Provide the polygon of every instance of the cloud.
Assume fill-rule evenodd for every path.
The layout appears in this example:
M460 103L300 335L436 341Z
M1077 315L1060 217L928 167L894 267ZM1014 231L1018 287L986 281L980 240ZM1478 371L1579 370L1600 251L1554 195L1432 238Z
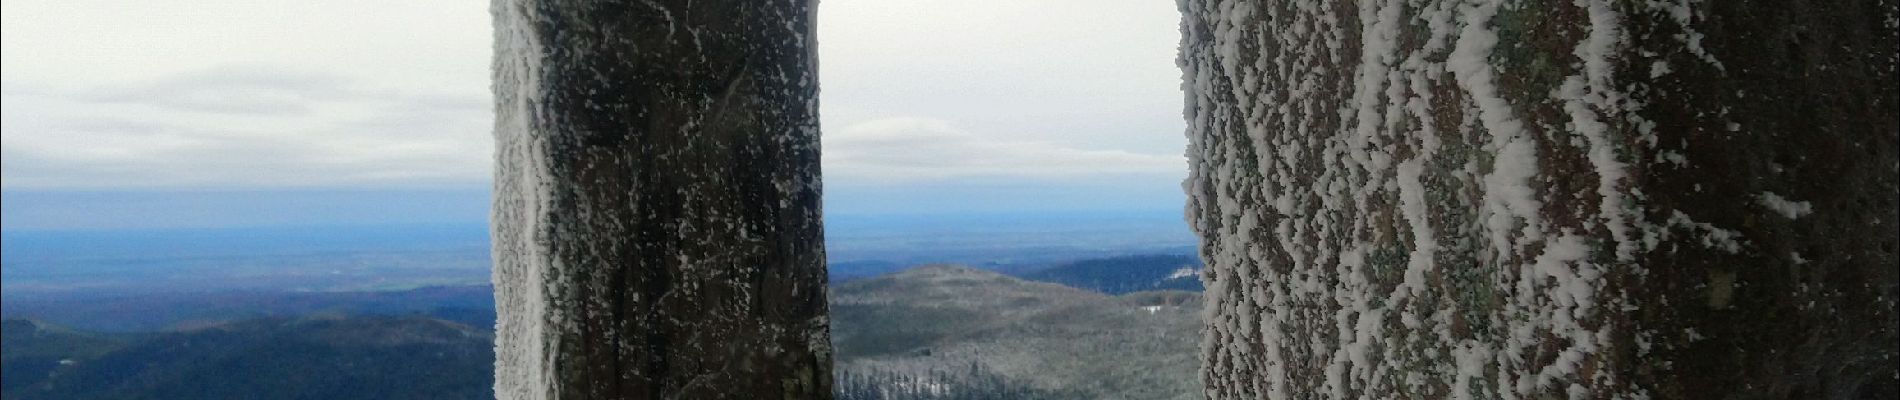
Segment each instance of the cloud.
M1187 170L1184 157L1136 153L1122 150L1085 149L1051 141L1013 139L1005 137L988 137L961 130L944 121L928 118L898 117L872 120L828 131L823 138L825 171L828 181L859 181L892 182L965 178L1059 178L1116 175L1177 175Z
M53 2L11 1L0 5L0 41L7 51L0 53L0 113L0 184L8 188L82 188L86 189L487 186L492 152L488 78L493 37L487 6L464 1L424 0L394 2L370 0L301 1L73 0Z
M276 115L307 114L311 102L349 96L348 80L333 75L263 66L223 66L215 68L170 75L146 82L97 88L81 95L86 99L106 103L139 104L187 112L230 113Z
M1185 145L1180 69L1176 65L1180 17L1174 2L1149 0L824 0L819 5L818 28L823 112L826 128L846 127L877 119L920 115L951 122L960 130L1008 140L1047 141L1088 149L1117 149L1146 154L1178 154Z
M490 176L492 149L489 70L493 37L487 7L462 1L322 1L72 0L55 2L12 1L3 3L0 63L0 184L10 188L137 188L485 185ZM1118 180L1171 191L1184 173L1180 73L1174 64L1179 26L1174 3L1148 0L825 0L818 9L827 184L904 187L977 180L1043 188L1056 181Z
M490 119L487 97L393 90L339 76L265 67L224 66L137 82L62 88L39 86L0 93L0 106L7 117L0 126L0 182L11 188L239 187L478 185L488 180L491 154Z

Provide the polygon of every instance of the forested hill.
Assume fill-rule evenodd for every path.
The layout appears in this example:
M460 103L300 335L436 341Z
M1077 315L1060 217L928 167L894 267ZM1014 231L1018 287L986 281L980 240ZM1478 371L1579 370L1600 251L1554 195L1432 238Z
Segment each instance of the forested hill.
M1179 291L1146 292L1117 296L1047 283L1029 281L969 267L939 265L914 268L889 275L842 284L832 289L832 331L842 389L861 389L852 376L882 377L883 382L925 382L951 389L1004 393L1029 393L1027 398L1060 399L1072 398L1199 399L1195 376L1197 365L1199 294ZM883 388L901 390L907 387L887 385Z
M318 399L491 399L493 337L486 330L426 317L313 317L296 319L260 319L190 331L137 335L104 335L81 332L33 321L11 320L5 321L4 376L6 399L198 399L227 398Z

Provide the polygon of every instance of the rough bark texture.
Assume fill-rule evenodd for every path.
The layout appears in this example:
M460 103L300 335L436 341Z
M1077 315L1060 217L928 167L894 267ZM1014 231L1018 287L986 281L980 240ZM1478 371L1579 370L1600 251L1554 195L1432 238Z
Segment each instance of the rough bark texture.
M503 398L812 399L832 396L820 201L818 116L812 0L695 0L617 1L591 0L496 0L495 87L498 119L494 249L498 309L497 395Z
M1279 1L1182 0L1184 72L1190 137L1189 220L1202 237L1208 291L1202 374L1210 399L1293 398L1894 398L1899 395L1896 196L1900 196L1900 102L1896 102L1896 3L1890 0L1788 1L1437 1L1431 0Z

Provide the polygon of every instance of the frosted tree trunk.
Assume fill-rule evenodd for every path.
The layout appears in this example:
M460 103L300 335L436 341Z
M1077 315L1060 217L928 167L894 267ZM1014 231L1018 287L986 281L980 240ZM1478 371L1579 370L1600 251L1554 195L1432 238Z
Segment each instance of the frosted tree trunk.
M832 397L820 202L819 145L813 0L495 0L495 72L497 163L493 223L496 295L498 305L496 389L499 398L810 399Z
M1182 0L1189 151L1189 220L1202 237L1208 295L1202 371L1208 397L1216 399L1295 398L1545 399L1550 398L1892 398L1900 396L1897 351L1896 181L1900 176L1895 70L1900 12L1893 1L1462 1Z

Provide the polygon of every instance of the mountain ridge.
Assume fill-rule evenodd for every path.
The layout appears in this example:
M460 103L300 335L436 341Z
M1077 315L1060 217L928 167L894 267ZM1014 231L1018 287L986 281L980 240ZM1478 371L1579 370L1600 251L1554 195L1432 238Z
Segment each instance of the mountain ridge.
M1115 295L1154 290L1174 290L1203 291L1199 273L1204 264L1195 255L1149 254L1085 259L1025 273L1020 276L1025 279L1048 282Z

